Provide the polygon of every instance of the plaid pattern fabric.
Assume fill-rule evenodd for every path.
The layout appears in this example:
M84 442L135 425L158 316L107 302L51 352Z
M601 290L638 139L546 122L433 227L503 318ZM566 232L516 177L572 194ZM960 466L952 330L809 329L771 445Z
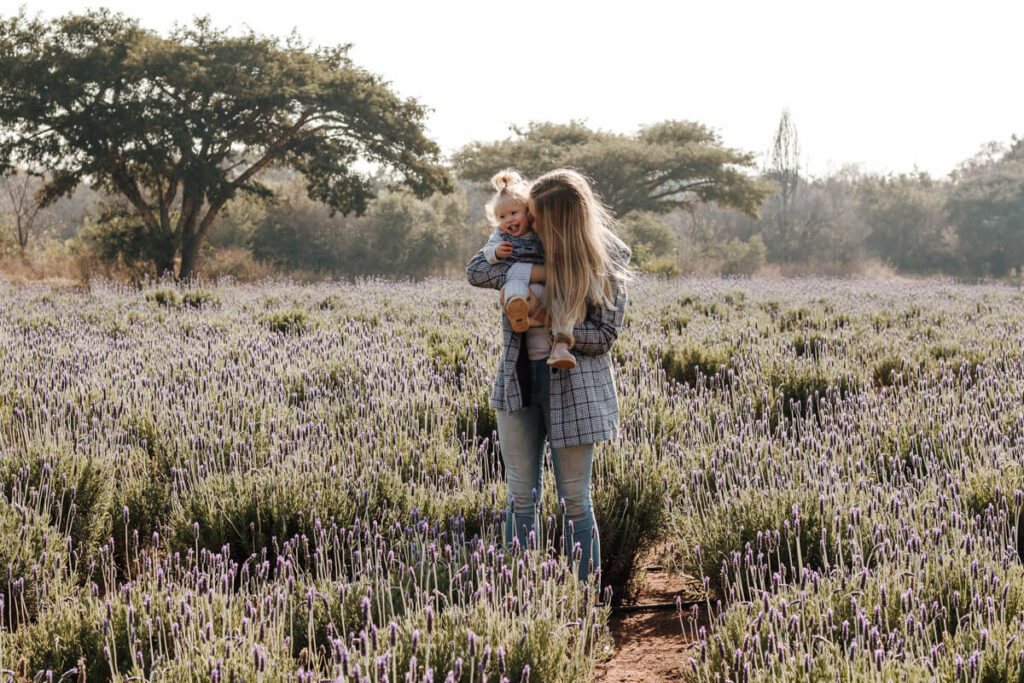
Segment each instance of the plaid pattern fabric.
M623 324L626 301L625 286L620 282L614 289L614 307L606 309L589 308L585 319L573 328L577 368L552 372L550 390L550 428L548 438L552 447L564 447L588 444L615 438L618 434L619 415L613 367L609 352ZM502 316L503 348L490 401L491 408L515 413L523 409L523 396L516 369L524 335L513 332L507 317ZM467 265L467 280L474 286L500 289L510 263L489 264L481 249ZM628 262L630 254L627 247L617 255L624 262Z

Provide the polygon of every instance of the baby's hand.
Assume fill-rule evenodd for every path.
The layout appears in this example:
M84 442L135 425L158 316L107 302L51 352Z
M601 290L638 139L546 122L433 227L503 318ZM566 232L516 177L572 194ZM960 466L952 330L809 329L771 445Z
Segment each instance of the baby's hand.
M503 259L507 258L512 254L513 250L513 245L509 242L505 241L498 244L495 249L495 255L499 258Z

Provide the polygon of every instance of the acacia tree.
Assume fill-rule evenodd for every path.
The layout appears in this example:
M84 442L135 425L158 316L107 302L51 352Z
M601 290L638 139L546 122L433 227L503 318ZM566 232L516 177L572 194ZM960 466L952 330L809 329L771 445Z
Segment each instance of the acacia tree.
M201 244L224 205L238 193L273 194L258 180L260 172L273 165L291 166L305 177L308 195L343 213L363 213L376 192L370 174L386 173L391 186L406 185L419 197L451 189L451 181L438 161L439 149L423 132L424 108L414 100L398 98L383 80L354 65L347 55L349 45L313 49L294 34L285 40L249 33L234 37L212 27L208 19L197 19L189 26L177 26L166 38L141 28L135 20L104 10L43 21L21 12L0 24L0 171L19 163L49 174L40 196L45 204L71 192L82 181L125 199L151 247L158 272L172 269L177 253L181 255L179 278L193 277Z
M485 181L502 168L513 167L532 178L558 167L576 168L589 176L601 197L620 217L634 210L665 214L674 209L690 210L702 202L714 202L724 208L735 209L753 217L770 189L767 183L743 171L754 164L754 155L724 147L716 134L702 124L688 121L667 121L643 127L634 136L590 129L580 122L575 121L568 124L532 123L525 130L514 128L515 137L495 142L475 142L462 148L453 156L455 170L466 180Z

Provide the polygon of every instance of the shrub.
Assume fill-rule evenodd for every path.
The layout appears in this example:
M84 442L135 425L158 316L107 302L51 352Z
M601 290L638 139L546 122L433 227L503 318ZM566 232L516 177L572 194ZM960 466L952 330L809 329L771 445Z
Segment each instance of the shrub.
M12 650L20 655L19 666L23 668L22 674L28 679L36 672L50 671L63 673L78 667L80 672L74 680L100 683L110 680L110 668L105 659L103 649L105 642L100 627L104 619L98 603L82 591L56 609L46 610L34 621L16 630L11 638Z
M645 261L641 266L642 272L652 275L671 278L679 276L681 271L675 259L671 257L657 257Z
M277 332L283 334L301 334L305 332L310 324L310 317L306 312L298 309L280 311L270 313L262 317L261 322L267 325L272 332Z
M81 556L94 551L108 539L111 530L110 503L112 499L115 480L112 467L105 459L68 450L59 446L47 446L48 455L41 457L42 446L34 444L26 450L6 457L0 466L0 482L7 500L16 504L29 506L55 529L58 534L68 536L73 550Z
M814 334L809 336L801 335L794 338L793 343L794 352L797 357L802 357L806 356L816 360L823 356L825 340L821 335Z
M606 449L595 461L595 471L592 497L595 515L600 534L602 561L602 584L613 589L613 602L620 603L630 596L633 581L641 559L656 543L667 535L668 499L663 481L664 470L649 461L651 453L625 453L621 450Z
M343 477L339 471L300 473L292 470L278 471L269 468L229 474L219 473L189 480L172 505L168 531L168 547L173 551L186 552L197 547L217 552L228 544L232 558L241 562L264 549L272 549L299 533L311 535L317 519L332 520L340 527L349 526L357 518L378 520L381 524L401 513L400 505L406 501L396 474L386 470L373 479L373 488L365 488L365 482Z
M834 402L851 394L857 387L850 378L826 374L822 369L816 367L811 369L803 369L781 375L773 374L769 379L774 400L773 405L781 403L781 414L790 418L800 415L816 415L820 409L822 398ZM771 410L773 424L776 424L779 416L775 411ZM762 409L771 407L761 405Z
M427 336L427 354L434 359L440 368L449 367L460 376L468 360L470 339L463 335L456 335L444 334L438 331L434 331Z
M719 375L731 366L731 357L724 352L710 349L689 348L681 349L670 347L662 352L660 362L668 378L678 383L685 383L691 386L696 386L700 376L711 378Z
M65 579L68 568L68 557L62 535L37 514L21 506L13 505L0 495L0 597L3 607L0 614L5 624L17 624L36 617L45 594L55 592Z
M205 290L192 290L185 293L181 300L184 305L191 308L201 308L205 306L214 304L216 299L212 292Z
M905 367L903 360L893 357L889 357L881 360L873 366L871 379L872 383L875 387L891 386L898 384L905 384L907 380L903 374Z
M146 292L145 297L147 301L154 302L159 305L171 308L179 308L182 304L183 300L180 294L172 289L166 288Z

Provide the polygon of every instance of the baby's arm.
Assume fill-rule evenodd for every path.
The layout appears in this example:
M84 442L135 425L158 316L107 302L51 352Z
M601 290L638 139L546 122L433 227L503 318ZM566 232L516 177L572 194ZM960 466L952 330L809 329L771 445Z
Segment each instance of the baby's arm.
M488 240L482 251L487 262L494 265L502 261L504 257L498 256L496 252L499 246L504 240L499 229L495 228Z

